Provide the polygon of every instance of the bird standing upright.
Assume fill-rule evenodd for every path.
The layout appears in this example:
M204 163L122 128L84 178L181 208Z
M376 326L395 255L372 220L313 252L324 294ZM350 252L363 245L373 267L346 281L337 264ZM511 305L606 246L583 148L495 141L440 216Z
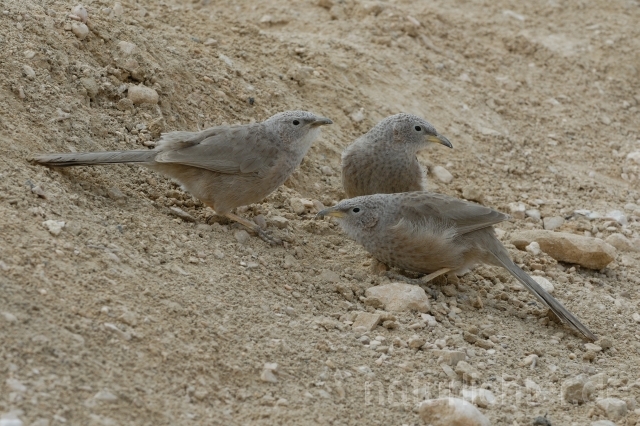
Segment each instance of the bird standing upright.
M135 163L140 164L174 179L187 191L220 214L240 223L254 231L264 240L272 243L277 242L257 225L230 212L236 207L259 202L281 185L301 162L311 145L318 136L322 125L332 124L332 120L304 111L288 111L274 115L263 122L243 125L213 127L199 132L177 131L163 134L154 150L44 154L33 157L32 161L46 166L57 167Z
M451 142L445 137L437 132L433 126L422 118L410 114L402 113L385 118L367 133L356 140L342 152L342 180L344 189L348 197L381 193L389 193L415 191L423 190L424 175L423 170L416 157L417 152L426 148L435 143L452 148Z

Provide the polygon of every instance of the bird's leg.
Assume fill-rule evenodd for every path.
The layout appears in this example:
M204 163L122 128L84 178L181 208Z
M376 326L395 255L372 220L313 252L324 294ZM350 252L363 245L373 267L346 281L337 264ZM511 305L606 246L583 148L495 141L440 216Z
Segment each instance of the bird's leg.
M450 268L442 268L438 270L419 279L422 283L426 283L430 281L431 281L439 276L444 274L450 271Z
M235 214L231 213L226 213L225 216L230 219L243 225L252 231L256 232L259 237L266 242L272 245L279 245L283 242L279 239L269 235L259 226L255 223L250 221Z

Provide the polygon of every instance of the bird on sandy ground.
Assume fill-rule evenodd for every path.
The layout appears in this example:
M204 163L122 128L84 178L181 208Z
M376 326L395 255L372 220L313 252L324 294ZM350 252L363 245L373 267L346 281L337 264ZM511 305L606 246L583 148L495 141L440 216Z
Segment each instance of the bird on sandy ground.
M362 195L403 192L424 190L424 172L416 157L417 152L425 149L435 143L452 148L451 142L445 137L437 132L433 126L422 118L410 114L402 113L387 117L375 126L367 133L356 140L342 152L342 179L344 190L349 198Z
M509 216L487 207L445 195L419 191L404 193L368 195L345 200L330 208L320 211L317 215L335 217L345 233L382 262L404 270L427 274L421 281L426 282L445 273L464 273L478 263L504 267L541 302L550 308L555 315L590 340L595 341L597 337L561 304L512 261L506 249L496 237L493 225L508 219Z
M273 244L281 242L270 236L256 224L233 213L234 208L262 201L267 196L281 185L301 162L310 147L319 135L321 126L331 124L331 120L306 111L286 111L275 115L262 122L242 125L218 126L198 132L177 131L163 134L154 150L41 154L30 158L36 163L51 167L86 166L126 163L140 164L176 180L183 188L219 214L239 223L254 231L264 240Z

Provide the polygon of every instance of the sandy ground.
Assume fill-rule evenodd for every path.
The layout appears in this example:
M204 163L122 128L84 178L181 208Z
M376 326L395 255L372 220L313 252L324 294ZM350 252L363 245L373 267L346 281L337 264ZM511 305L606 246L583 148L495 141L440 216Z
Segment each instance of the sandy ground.
M497 401L480 409L497 425L526 425L546 413L552 425L582 425L608 417L595 403L606 396L625 400L628 412L615 424L636 425L635 401L640 397L640 329L632 314L639 312L640 253L620 250L608 268L597 272L517 250L510 242L511 231L542 228L542 222L530 217L501 224L501 238L524 269L545 276L555 285L555 295L597 334L611 339L614 346L585 361L585 342L560 325L550 322L506 272L478 267L431 304L438 326L419 328L419 312L392 313L396 329L378 328L366 335L390 348L386 354L365 344L349 325L358 311L374 310L361 302L366 288L389 281L371 273L371 258L329 222L314 220L314 208L298 216L290 206L292 197L332 204L343 197L339 176L341 150L385 116L403 111L422 115L453 142L455 150L437 146L419 156L426 167L443 166L455 177L448 185L429 175L429 189L457 196L472 186L483 195L485 204L509 213L509 203L520 202L543 215L568 218L559 230L604 238L619 232L631 239L640 237L640 166L626 155L640 149L640 6L636 0L515 2L506 0L406 1L139 1L135 2L87 1L90 33L81 41L68 15L75 4L63 1L3 0L0 9L0 413L33 425L200 424L422 424L415 408L422 399L460 393L470 385L449 378L432 351L404 347L412 335L462 351L481 376L475 385L492 391ZM255 237L245 240L235 224L223 221L167 179L140 167L118 166L57 171L31 165L25 158L39 152L143 148L163 132L262 120L279 111L303 108L333 119L293 177L265 200L239 212L249 218L263 214L271 232L288 243L274 248ZM561 382L579 375L606 374L593 399L577 406L561 400ZM156 89L160 102L133 106L127 99L127 88L138 83ZM591 220L572 214L577 209L626 214L625 227L607 218ZM463 332L475 328L495 345L490 351L464 341ZM65 223L58 236L42 225L48 220ZM192 215L193 223L170 214L172 205ZM521 364L533 352L539 356L535 369ZM279 364L273 376L263 371L265 363Z

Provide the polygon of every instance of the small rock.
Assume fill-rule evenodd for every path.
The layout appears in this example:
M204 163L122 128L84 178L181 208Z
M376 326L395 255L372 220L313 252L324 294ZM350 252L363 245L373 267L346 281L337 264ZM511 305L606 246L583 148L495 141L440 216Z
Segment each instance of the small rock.
M17 321L17 317L14 315L8 312L2 312L1 314L7 322L12 323L18 322Z
M106 402L116 402L119 398L108 390L102 390L92 397L96 400Z
M591 422L590 426L615 426L617 425L613 422L609 420L599 420L597 421Z
M83 23L86 23L88 20L88 13L86 9L83 5L80 4L73 7L71 12L73 16Z
M464 352L460 351L446 350L436 349L432 351L435 357L442 357L442 361L448 365L455 367L459 362L465 360L466 356Z
M419 414L423 421L432 426L489 426L490 422L474 405L462 399L456 398L442 398L438 399L433 399L422 402L419 407Z
M290 202L291 209L295 214L300 215L304 214L306 212L306 208L302 202L302 200L298 198L292 198L291 197Z
M537 209L529 209L525 211L525 215L534 219L537 221L540 221L541 219L541 214L539 210Z
M195 222L196 220L193 216L178 207L172 206L173 207L169 207L169 212L179 218L189 222Z
M474 367L465 361L459 361L455 367L455 371L464 381L469 383L476 382L480 380L482 376L480 372Z
M583 391L587 380L585 376L581 374L575 377L569 379L563 382L562 387L562 396L565 401L573 403L582 403L588 400L588 396Z
M634 252L638 250L632 242L624 235L620 233L613 233L606 238L605 242L611 245L617 249L621 251L629 251Z
M80 82L87 92L88 97L92 99L93 99L98 95L99 91L99 87L97 81L92 77L85 77L80 79Z
M115 334L122 339L126 341L130 341L132 337L130 333L120 330L116 325L109 323L104 323L104 328L109 331Z
M375 298L381 301L388 311L400 312L407 311L416 311L425 313L430 310L430 306L428 298L424 290L419 286L396 282L368 288L365 293L366 298Z
M121 16L124 12L124 10L120 2L115 2L113 9L114 14L117 16Z
M612 219L619 223L621 225L627 225L628 221L626 215L622 212L618 210L615 210L608 212L605 217L607 219Z
M31 80L35 79L36 75L35 70L34 72L33 68L28 65L23 65L22 70L23 70L23 74L27 79Z
M278 380L273 370L268 369L264 368L266 369L263 369L261 375L260 374L260 379L265 382L273 383L277 383L279 381Z
M554 230L560 227L564 224L565 220L563 217L558 216L555 216L551 217L545 217L543 220L543 225L544 229L549 230Z
M433 327L437 326L437 322L435 318L431 315L422 313L421 316L422 320L425 322L428 327Z
M216 46L218 45L218 41L217 40L212 38L207 38L209 39L205 40L203 44L206 46Z
M20 419L16 418L1 418L0 421L0 426L23 426L23 422Z
M320 274L320 278L323 282L330 283L336 283L340 281L340 277L336 272L329 270L322 270Z
M381 319L380 314L374 314L366 312L358 312L357 316L355 320L352 325L352 327L354 330L361 327L366 331L372 331L379 323Z
M530 276L545 290L550 294L553 294L554 291L554 287L552 283L546 278L541 276L534 275Z
M479 188L473 185L469 186L467 186L462 189L462 197L467 200L474 201L479 202L477 203L482 203L484 199L484 195L483 194Z
M541 248L540 250L540 245L536 242L534 241L525 247L525 250L535 256L539 256L542 252Z
M285 218L280 216L274 216L267 219L267 222L269 225L279 229L283 229L287 227L289 223L288 219Z
M544 230L532 230L530 231L524 231L512 234L511 241L517 248L522 250L533 241L538 242L542 251L559 261L578 264L587 268L600 270L604 268L615 259L616 253L616 249L612 246L599 239L569 233Z
M432 170L432 172L437 179L442 182L447 184L452 182L453 178L453 176L448 170L441 166L435 166Z
M127 98L122 98L117 102L116 107L118 110L123 111L127 111L132 110L134 109L134 105L131 99Z
M26 392L27 388L26 386L16 379L11 378L7 378L9 379L6 379L6 384L12 391L19 392L21 393Z
M623 418L627 413L627 405L625 401L615 398L605 398L596 401L596 405L604 411L605 411L607 417L612 420L618 420Z
M82 40L86 38L89 33L89 29L86 24L80 22L72 23L71 30L78 39Z
M61 232L65 225L65 221L48 220L41 223L53 236L58 236Z
M471 389L462 389L462 397L466 400L478 406L478 407L485 408L495 403L495 396L490 390L481 388L473 388Z
M320 168L321 173L326 176L331 176L334 174L333 169L329 166L325 165Z
M408 346L411 348L417 349L421 347L426 343L426 339L423 338L416 335L415 335L408 339Z
M590 351L598 352L602 351L602 347L592 343L586 343L584 344L585 350Z
M601 338L595 342L598 345L604 350L611 349L609 348L613 347L613 342L611 338L607 337L603 337Z
M136 44L130 42L124 41L119 41L117 45L118 50L120 54L127 56L129 56L137 52L137 48ZM115 6L114 9L115 11Z
M159 96L155 89L147 87L143 85L133 85L128 87L128 98L132 101L134 105L143 104L141 103L157 104L159 100Z
M632 316L633 320L637 323L640 323L640 313L636 313L638 312L632 314Z
M124 193L122 193L119 189L115 187L112 187L107 190L107 194L109 198L116 200L121 200L125 198L126 197Z
M243 229L235 231L234 236L235 238L240 244L245 245L249 242L250 238L251 238L247 231Z
M514 203L509 203L508 208L509 206L510 215L516 219L523 219L525 218L525 214L526 208L525 204L518 202L512 202Z
M640 164L640 151L636 151L628 154L627 154L626 158L634 161L639 164Z

